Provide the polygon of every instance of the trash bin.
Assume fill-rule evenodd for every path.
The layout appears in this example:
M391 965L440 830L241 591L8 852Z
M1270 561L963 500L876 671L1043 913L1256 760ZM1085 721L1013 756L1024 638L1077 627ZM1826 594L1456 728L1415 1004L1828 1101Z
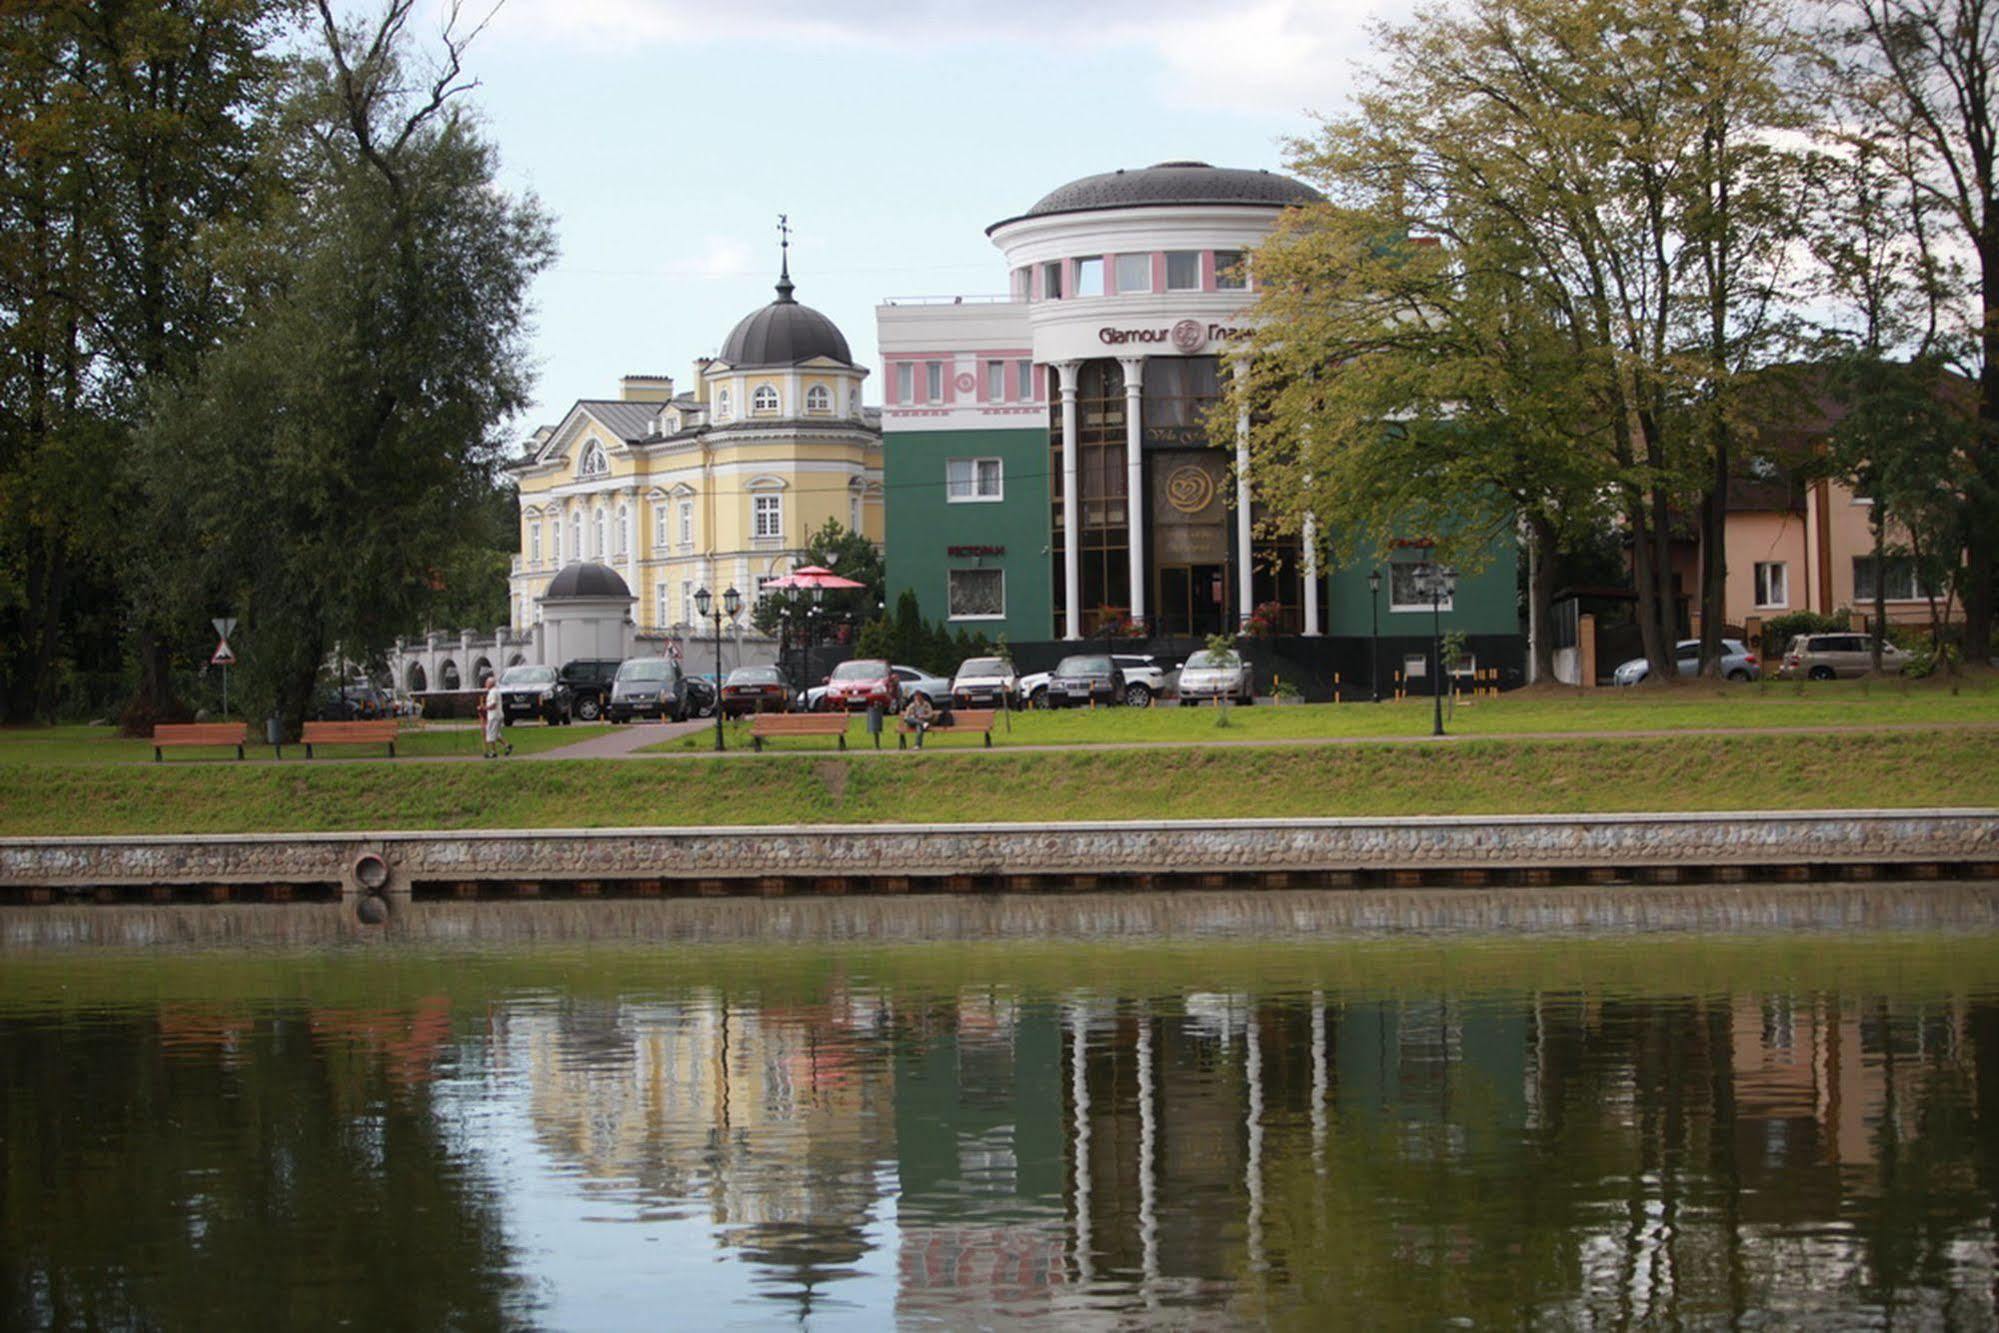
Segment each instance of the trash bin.
M280 718L273 716L266 719L266 743L276 748L282 744L282 723Z
M884 708L879 701L870 703L866 713L867 723L867 730L874 741L875 748L879 749L884 717Z

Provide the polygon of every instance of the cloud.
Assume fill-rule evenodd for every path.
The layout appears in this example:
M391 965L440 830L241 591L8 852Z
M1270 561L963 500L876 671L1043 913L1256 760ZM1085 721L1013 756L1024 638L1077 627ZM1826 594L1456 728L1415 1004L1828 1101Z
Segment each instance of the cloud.
M1413 0L1243 0L1221 13L1211 0L1155 0L1112 7L1055 0L966 3L962 0L883 0L843 7L792 0L733 0L721 6L688 0L511 0L495 18L494 33L504 39L569 46L598 53L743 41L817 47L831 45L907 52L914 58L945 49L1000 44L1074 52L1109 46L1150 52L1160 65L1160 95L1175 102L1294 115L1305 109L1331 109L1350 84L1353 61L1365 53L1370 20L1407 16Z
M694 254L670 261L665 267L667 274L674 277L712 280L746 276L763 271L749 245L738 237L716 234L704 237L700 250Z

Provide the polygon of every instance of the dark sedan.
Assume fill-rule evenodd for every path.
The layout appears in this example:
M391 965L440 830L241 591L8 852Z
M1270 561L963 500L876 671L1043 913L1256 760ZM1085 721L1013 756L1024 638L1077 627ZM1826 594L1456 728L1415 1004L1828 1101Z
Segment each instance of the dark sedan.
M1049 707L1081 706L1097 703L1108 705L1122 702L1125 692L1124 675L1109 655L1080 655L1062 659L1050 677L1047 689Z
M741 666L730 672L721 686L721 705L726 716L735 717L751 713L788 711L793 692L783 673L775 666Z

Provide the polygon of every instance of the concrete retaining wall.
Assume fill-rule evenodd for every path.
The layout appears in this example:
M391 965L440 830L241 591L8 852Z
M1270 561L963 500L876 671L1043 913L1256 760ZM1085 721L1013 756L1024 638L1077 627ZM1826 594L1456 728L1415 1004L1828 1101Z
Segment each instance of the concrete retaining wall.
M1908 863L1999 866L1999 810L1907 810L1822 812L1110 822L1045 825L900 825L0 839L0 887L277 883L335 883L356 892L355 866L368 853L387 861L395 891L415 881L827 878L865 877L1175 875L1358 871L1885 865Z

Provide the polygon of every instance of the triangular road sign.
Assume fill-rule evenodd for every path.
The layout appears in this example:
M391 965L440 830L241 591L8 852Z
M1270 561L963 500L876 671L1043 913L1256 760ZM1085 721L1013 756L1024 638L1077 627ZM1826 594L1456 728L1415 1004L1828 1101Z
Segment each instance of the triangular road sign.
M236 658L226 638L219 642L211 658L211 664L222 666L230 665L236 663Z

